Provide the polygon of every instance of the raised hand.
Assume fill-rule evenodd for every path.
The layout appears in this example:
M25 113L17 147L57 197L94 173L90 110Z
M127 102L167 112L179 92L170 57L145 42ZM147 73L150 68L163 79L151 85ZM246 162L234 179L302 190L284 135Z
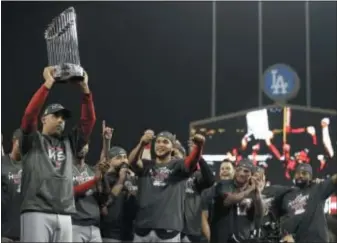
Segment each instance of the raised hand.
M307 133L313 136L314 135L316 134L316 131L314 127L312 126L308 126L306 129Z
M147 130L143 133L145 134L141 137L140 143L143 145L147 145L148 144L154 139L155 135L153 130Z
M86 71L84 71L84 77L83 81L79 82L78 84L79 84L81 88L83 93L89 94L90 92L90 90L88 84L88 75Z
M112 138L112 134L113 136L114 129L106 126L106 123L104 119L102 122L102 134L105 139L109 139L110 141Z
M195 144L199 146L202 146L205 142L205 137L203 135L199 134L195 134L192 139L192 140L194 143Z
M55 82L54 75L53 77L55 70L55 68L51 66L47 66L49 67L45 67L43 73L43 77L45 81L44 85L49 89L52 87Z

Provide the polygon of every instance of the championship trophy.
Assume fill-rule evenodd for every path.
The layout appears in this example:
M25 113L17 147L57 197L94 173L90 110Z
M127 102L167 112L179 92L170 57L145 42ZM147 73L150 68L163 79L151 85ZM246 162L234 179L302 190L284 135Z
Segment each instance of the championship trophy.
M49 66L54 66L55 68L54 77L57 82L65 83L71 81L83 81L84 77L84 69L80 66L80 61L76 21L76 15L75 10L72 6L64 11L58 16L52 20L45 32L45 38L47 46L48 58Z

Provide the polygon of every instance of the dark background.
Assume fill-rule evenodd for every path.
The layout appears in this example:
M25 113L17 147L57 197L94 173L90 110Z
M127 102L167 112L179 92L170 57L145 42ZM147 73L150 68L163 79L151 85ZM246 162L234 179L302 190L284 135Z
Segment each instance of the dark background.
M291 147L291 156L300 151L306 149L310 150L308 154L315 178L326 178L327 175L331 175L337 173L336 146L336 135L337 131L336 122L336 114L334 115L329 112L324 111L316 112L291 108L291 128L305 128L312 125L315 129L317 138L317 145L312 144L312 138L308 133L294 134L287 134L287 142ZM200 125L193 126L196 132L204 134L208 139L204 150L204 154L223 155L235 148L239 149L241 146L241 140L247 132L246 118L246 114L241 114L227 119ZM263 140L255 140L252 136L252 140L248 144L246 150L242 151L241 155L245 157L252 154L252 147L258 143L260 144L260 148L259 155L271 155L271 158L266 160L268 167L266 170L267 177L272 184L291 184L293 183L284 176L284 163L278 160L273 154ZM326 152L322 140L322 135L321 120L324 118L330 118L329 132L334 152L334 157L330 159ZM269 130L283 129L283 113L282 109L268 109L269 125ZM282 155L283 138L282 133L277 133L271 141ZM326 166L322 171L318 170L320 164L317 158L318 155L324 155L326 159ZM217 171L219 163L215 163L214 170ZM211 135L210 133L213 130L217 131Z
M166 129L176 133L181 140L186 141L188 134L188 126L190 121L201 119L210 116L212 19L212 2L2 2L2 41L2 111L1 130L4 135L5 151L9 150L12 131L18 127L24 110L30 98L42 83L42 70L47 64L46 45L43 36L44 31L51 19L70 6L74 6L78 15L78 31L82 64L89 73L89 81L94 97L97 115L97 123L92 138L92 152L89 157L91 162L97 159L101 145L100 136L102 118L115 128L113 142L129 149L136 144L144 129L151 128L157 132ZM217 115L255 107L258 103L258 18L256 2L217 2ZM297 71L302 81L305 81L305 51L304 2L264 2L264 69L277 62L287 63ZM336 108L336 2L311 2L311 44L312 106L326 108ZM72 110L77 118L80 112L80 91L69 85L54 86L47 102L60 102ZM302 89L292 103L301 105L305 105L305 84L301 83ZM264 104L271 103L265 98Z

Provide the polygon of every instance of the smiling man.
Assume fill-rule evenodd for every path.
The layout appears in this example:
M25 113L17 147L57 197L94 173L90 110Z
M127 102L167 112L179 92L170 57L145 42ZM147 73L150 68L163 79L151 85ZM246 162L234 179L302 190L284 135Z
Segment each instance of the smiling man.
M328 242L328 235L326 218L324 212L324 206L326 199L330 197L337 189L337 174L335 174L331 177L323 182L319 183L313 183L312 178L313 171L310 164L299 164L296 169L294 179L296 187L282 198L281 204L281 210L283 213L282 228L290 234L286 238L293 238L297 242Z
M154 145L155 159L151 160L138 159L145 146L151 143L154 138L154 131L146 131L136 148L132 151L129 157L130 164L134 167L139 179L138 196L139 209L136 217L135 242L180 242L180 233L183 229L184 224L183 213L186 181L194 171L199 160L203 145L205 140L203 136L199 135L195 135L193 139L195 144L192 152L184 159L176 159L172 158L172 152L174 148L175 136L169 132L161 132L156 137Z

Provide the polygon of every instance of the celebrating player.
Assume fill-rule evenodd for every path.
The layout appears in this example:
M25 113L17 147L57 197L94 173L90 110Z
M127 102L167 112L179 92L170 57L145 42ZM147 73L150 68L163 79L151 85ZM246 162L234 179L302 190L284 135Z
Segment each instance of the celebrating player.
M21 208L21 242L72 242L72 227L71 214L75 213L74 194L87 187L81 187L73 189L73 177L72 168L75 156L83 147L87 143L96 119L92 97L88 84L88 77L86 74L84 80L78 84L83 93L81 109L80 129L76 129L71 133L65 136L63 133L66 121L70 116L70 111L59 104L53 104L48 106L45 110L42 117L42 132L37 131L38 117L44 103L49 93L55 82L53 77L54 67L45 67L43 74L45 82L33 96L26 109L22 119L21 128L23 132L23 136L21 144L21 152L23 159L22 191L23 201Z

